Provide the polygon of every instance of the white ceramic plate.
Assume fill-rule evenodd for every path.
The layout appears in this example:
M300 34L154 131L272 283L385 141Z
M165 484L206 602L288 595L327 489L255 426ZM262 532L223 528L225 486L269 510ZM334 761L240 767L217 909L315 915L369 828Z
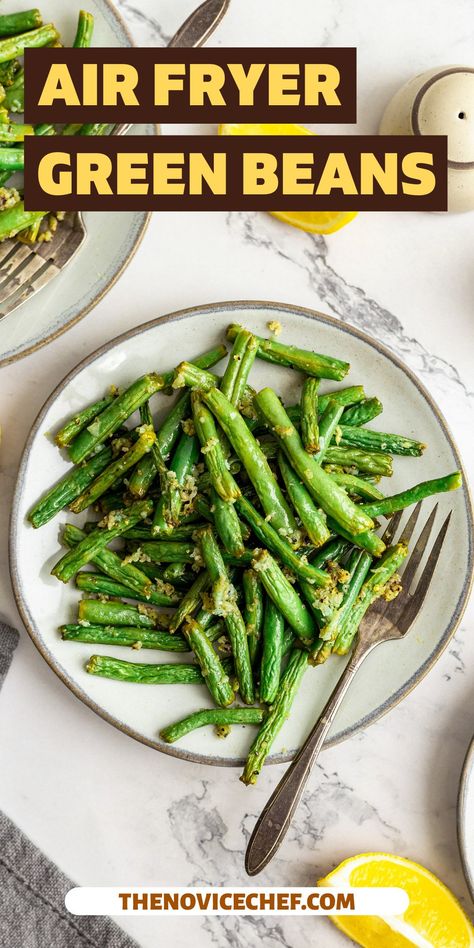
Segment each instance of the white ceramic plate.
M90 212L84 215L88 238L77 255L60 275L14 312L0 320L0 366L24 356L46 344L87 314L91 309L113 285L130 261L144 234L149 217L147 213L116 212L112 214ZM95 16L94 46L127 47L132 45L132 39L122 19L109 0L87 0L86 9ZM76 0L65 3L60 0L45 0L40 4L44 22L54 21L65 43L72 43L75 33L78 13L84 4ZM2 4L2 13L31 8L30 0L12 0L7 4ZM134 134L155 134L155 126L135 126Z
M88 676L83 665L93 651L113 653L113 649L62 642L57 626L74 620L79 593L50 576L50 570L60 554L59 525L68 518L64 515L35 532L25 521L25 514L42 493L67 470L67 464L46 436L79 408L101 396L108 384L127 385L145 370L167 370L178 360L192 357L223 340L228 323L238 320L262 335L269 320L279 320L284 328L281 338L302 347L336 355L351 362L350 384L365 383L368 392L379 396L384 403L383 430L398 431L428 443L429 447L423 459L400 458L396 461L394 478L388 485L388 492L460 468L461 461L441 415L415 377L387 351L363 334L326 316L296 307L266 303L222 303L176 313L136 328L99 350L76 368L51 395L34 425L22 459L14 503L11 538L11 571L17 602L27 628L45 659L77 696L118 728L154 747L182 757L223 765L236 765L245 754L251 738L251 730L235 727L225 741L217 739L209 728L196 731L171 748L160 741L159 728L207 704L206 690L200 686L156 687L121 683ZM328 740L339 742L393 707L423 676L449 641L465 606L472 572L472 519L466 490L440 497L439 525L449 509L453 511L452 525L437 570L446 580L434 583L423 610L406 641L383 645L369 657L344 702ZM308 671L290 716L275 742L272 761L289 760L319 713L342 668L341 659L333 658L324 666ZM297 399L300 378L290 371L257 360L252 373L253 386L273 385L290 401ZM132 652L132 660L150 661L150 654ZM167 396L158 396L166 411Z
M474 739L467 753L463 768L460 785L458 803L457 821L458 839L464 873L471 896L474 901Z

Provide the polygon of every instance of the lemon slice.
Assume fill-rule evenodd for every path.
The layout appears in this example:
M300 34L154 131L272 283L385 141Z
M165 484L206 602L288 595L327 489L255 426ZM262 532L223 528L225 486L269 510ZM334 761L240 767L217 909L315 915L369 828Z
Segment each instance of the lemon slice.
M405 948L412 946L419 948L472 948L474 944L474 930L470 921L453 895L433 874L419 865L405 858L383 853L366 853L347 859L317 884L324 886L379 886L400 887L406 891L410 900L409 906L403 915L390 917L366 916L330 916L337 927L359 945L365 948Z
M356 216L357 212L329 211L273 211L272 215L282 221L310 233L327 234L333 233L347 224ZM229 123L220 125L218 129L219 135L310 135L314 134L304 127L293 124L247 124Z

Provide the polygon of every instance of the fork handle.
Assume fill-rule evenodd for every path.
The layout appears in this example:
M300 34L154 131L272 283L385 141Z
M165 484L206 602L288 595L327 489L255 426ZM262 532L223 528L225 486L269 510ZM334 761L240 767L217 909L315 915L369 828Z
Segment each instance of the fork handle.
M262 812L255 826L246 851L245 866L248 875L255 875L261 871L273 857L282 843L301 798L305 785L330 727L334 720L343 698L360 666L371 648L358 639L350 659L326 704L321 715L304 744L278 784Z

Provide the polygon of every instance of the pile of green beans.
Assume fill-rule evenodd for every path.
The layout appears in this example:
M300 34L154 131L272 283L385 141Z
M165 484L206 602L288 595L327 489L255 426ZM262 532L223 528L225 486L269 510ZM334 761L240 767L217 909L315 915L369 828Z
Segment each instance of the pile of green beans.
M109 126L96 124L66 126L62 129L48 124L34 126L17 123L16 116L24 112L25 87L25 77L22 59L25 49L60 45L61 37L53 23L44 24L39 10L35 9L0 15L0 241L19 236L22 242L34 244L50 240L57 227L62 215L57 213L31 212L25 210L22 197L23 187L8 185L13 174L24 171L24 140L27 135L51 135L62 134L101 135L106 133ZM91 46L94 30L94 16L86 11L79 11L73 48L86 48Z
M88 515L82 529L69 521L63 529L65 551L51 571L62 582L74 581L84 596L71 623L60 626L64 641L116 648L186 654L184 660L152 663L106 654L93 654L86 663L87 673L121 681L153 685L198 684L211 704L178 722L166 722L160 736L166 743L178 740L197 727L213 725L222 738L233 724L259 727L242 776L244 783L254 783L290 710L305 671L351 649L364 614L378 596L394 597L400 589L399 571L408 552L403 542L387 548L377 532L380 519L433 494L453 490L462 484L459 471L386 496L377 483L392 474L393 457L420 457L425 447L419 439L376 430L373 423L383 410L377 396L367 396L362 386L341 383L350 368L344 361L258 336L241 326L231 326L227 336L233 343L224 373L210 371L228 352L223 344L164 373L151 371L118 390L102 394L62 423L55 435L56 445L73 464L60 481L46 492L28 515L33 528L41 528L61 511ZM286 407L276 390L250 388L258 379L258 358L272 362L278 383L278 364L303 374L300 404ZM159 423L154 409L169 404ZM343 384L324 390L324 379Z

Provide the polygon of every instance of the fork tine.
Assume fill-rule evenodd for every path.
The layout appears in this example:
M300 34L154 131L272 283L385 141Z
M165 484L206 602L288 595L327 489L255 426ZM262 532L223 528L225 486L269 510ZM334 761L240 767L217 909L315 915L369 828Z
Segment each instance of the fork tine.
M423 604L434 574L444 542L451 518L452 512L450 512L446 518L436 538L421 576L407 608L402 615L398 623L401 632L405 633L411 625Z
M382 540L387 546L391 544L395 535L401 520L403 514L403 510L400 510L393 515L390 519L386 528L382 536Z
M408 544L411 538L413 533L420 513L421 507L422 502L421 501L416 504L404 528L402 536L399 541Z
M43 261L42 265L37 267L36 271L30 278L16 287L10 288L10 295L0 303L0 319L14 310L21 302L25 301L28 297L33 295L56 275L60 272L50 261Z
M436 516L438 508L438 504L436 504L426 522L414 547L407 561L403 574L403 586L408 593L411 584L421 561L427 545Z
M440 530L430 553L426 564L413 595L413 598L417 604L418 609L421 607L432 579L441 551L447 532L452 514L451 510L445 520Z

